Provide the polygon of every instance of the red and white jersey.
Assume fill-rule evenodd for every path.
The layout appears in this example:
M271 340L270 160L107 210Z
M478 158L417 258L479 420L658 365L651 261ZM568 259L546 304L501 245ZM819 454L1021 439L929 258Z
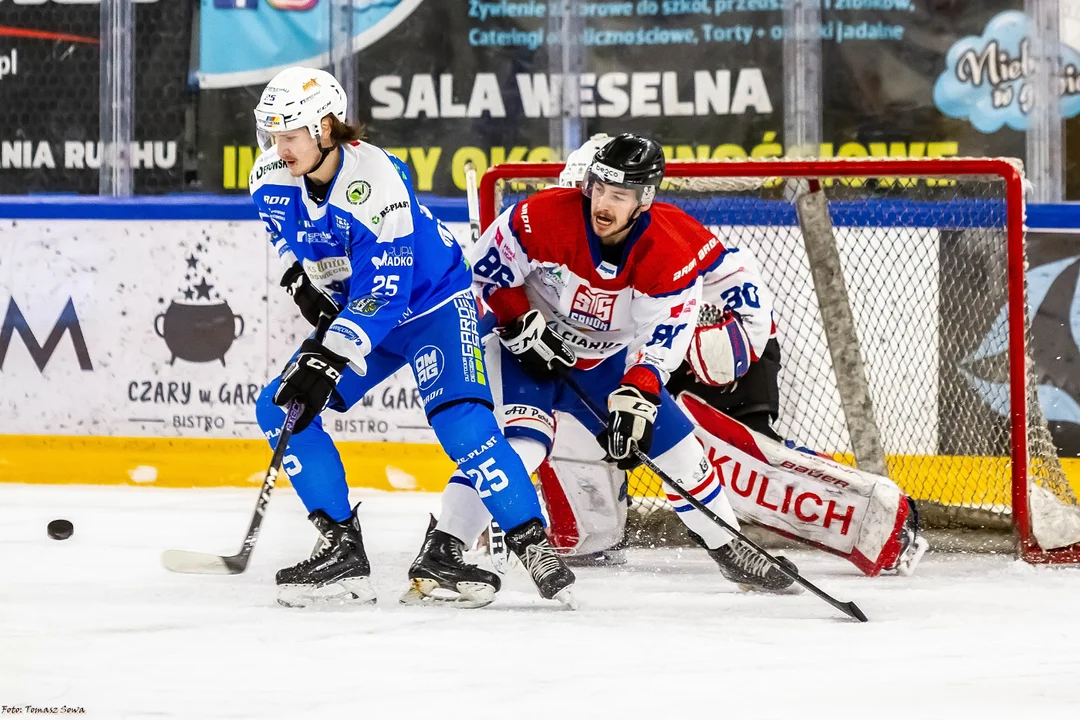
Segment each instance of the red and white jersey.
M776 327L773 314L774 296L763 280L758 262L749 251L728 246L703 272L702 304L714 305L730 310L738 316L750 342L753 361L761 356L768 341L776 335Z
M656 203L639 217L624 245L622 260L618 268L602 260L599 240L591 230L588 200L576 189L550 188L504 210L468 254L482 296L503 325L532 308L540 309L551 327L575 349L581 369L591 367L627 348L626 368L641 364L656 370L662 383L680 365L688 348L701 297L701 269L714 264L724 249L718 238L683 211L666 203Z

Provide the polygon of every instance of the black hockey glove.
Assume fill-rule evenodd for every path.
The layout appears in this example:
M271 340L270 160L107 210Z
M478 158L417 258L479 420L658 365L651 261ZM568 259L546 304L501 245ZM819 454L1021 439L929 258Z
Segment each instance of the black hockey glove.
M535 380L548 380L556 378L560 373L572 367L576 361L575 353L568 344L548 327L540 310L532 309L520 316L500 331L500 340L509 351L516 356L528 374Z
M297 356L287 365L281 376L281 383L273 398L274 405L286 406L294 399L300 399L304 404L304 409L294 427L294 433L298 433L305 429L325 408L347 364L347 359L330 351L315 339L309 339L304 341Z
M294 300L304 318L313 326L317 326L320 314L334 319L342 309L334 300L330 295L310 281L299 262L295 262L282 276L280 284Z
M607 427L598 437L600 444L605 447L610 459L615 461L617 467L622 470L632 470L640 464L631 449L636 446L641 453L648 454L653 438L653 429L661 399L659 395L641 389L632 385L622 384L608 396L609 413Z

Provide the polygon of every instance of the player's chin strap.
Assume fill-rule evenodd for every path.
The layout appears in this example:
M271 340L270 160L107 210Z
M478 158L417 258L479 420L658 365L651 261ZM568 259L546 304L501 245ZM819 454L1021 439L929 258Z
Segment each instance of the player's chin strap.
M310 170L305 173L305 175L310 175L318 170L333 151L339 147L335 144L327 148L323 148L320 143L319 147L321 156L319 160Z

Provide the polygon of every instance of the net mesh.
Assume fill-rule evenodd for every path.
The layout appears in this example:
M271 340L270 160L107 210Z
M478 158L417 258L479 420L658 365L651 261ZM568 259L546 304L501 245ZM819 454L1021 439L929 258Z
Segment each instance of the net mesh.
M758 259L765 281L776 296L774 316L783 357L780 384L781 408L775 428L782 436L854 465L853 433L878 433L889 476L919 503L925 525L1003 530L1011 528L1012 478L1007 302L1009 297L1005 183L1002 177L982 175L935 177L848 177L829 164L813 172L824 191L854 327L854 339L833 337L834 343L854 340L861 356L873 410L869 425L845 415L841 379L837 377L794 199L808 187L809 175L795 176L780 162L774 177L739 177L736 162L711 177L678 177L678 164L672 163L658 199L681 207L725 242L750 252ZM1058 505L1075 512L1077 497L1066 476L1038 405L1029 331L1027 339L1029 479ZM640 469L630 476L631 515L645 541L661 540L665 503L658 478ZM498 180L495 191L495 212L553 183L551 177Z

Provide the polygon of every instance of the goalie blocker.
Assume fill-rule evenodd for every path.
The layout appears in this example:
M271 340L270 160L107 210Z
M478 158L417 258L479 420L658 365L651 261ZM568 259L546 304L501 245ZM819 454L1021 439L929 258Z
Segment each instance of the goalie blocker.
M853 468L803 448L772 439L711 408L696 396L683 392L677 402L696 425L695 432L726 489L732 507L741 520L749 520L790 539L797 540L848 560L869 577L887 570L910 575L926 548L926 541L915 534L916 524L908 498L892 480ZM570 555L602 554L596 559L616 563L622 560L619 550L626 522L627 499L625 474L600 461L602 453L590 436L572 425L573 420L560 415L555 451L538 472L550 519L549 534L555 547Z

